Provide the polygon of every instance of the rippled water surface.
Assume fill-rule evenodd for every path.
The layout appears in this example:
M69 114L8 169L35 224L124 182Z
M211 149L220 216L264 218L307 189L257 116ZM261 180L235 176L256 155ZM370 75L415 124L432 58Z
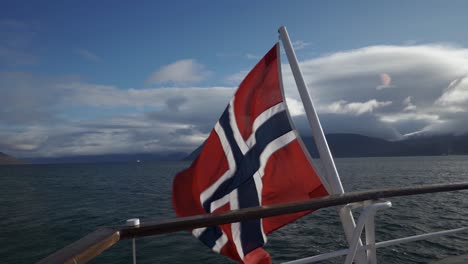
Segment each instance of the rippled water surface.
M0 167L0 263L34 263L42 258L93 231L99 226L122 224L126 219L138 217L143 221L174 217L171 205L171 185L174 174L189 164L184 162L167 162L161 163L46 165ZM439 157L360 158L352 159L337 159L336 162L346 191L352 191L391 187L404 187L424 184L457 182L468 180L468 156L446 156ZM395 198L391 199L393 207L379 213L376 218L377 227L376 236L379 241L443 229L468 226L468 191ZM313 213L271 234L266 248L276 263L344 248L346 245L335 207ZM173 234L137 239L137 253L138 263L232 263L225 258L212 252L185 231ZM426 263L452 255L458 255L468 252L468 233L390 247L378 250L379 263ZM92 263L132 263L130 241L122 241L95 259ZM336 259L325 263L340 263L344 259Z

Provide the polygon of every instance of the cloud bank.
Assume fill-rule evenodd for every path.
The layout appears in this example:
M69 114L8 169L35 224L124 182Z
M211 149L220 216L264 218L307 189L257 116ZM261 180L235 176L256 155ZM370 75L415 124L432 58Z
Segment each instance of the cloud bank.
M148 77L147 83L159 87L147 88L122 89L116 86L89 83L76 76L42 76L26 72L0 72L0 150L22 157L81 155L87 154L184 151L189 152L203 142L235 91L235 87L216 86L198 87L192 84L204 80L211 74L205 67L194 60L180 60L157 70ZM355 133L395 140L416 134L467 133L468 89L468 49L446 45L417 45L413 46L374 46L334 53L301 62L301 67L326 133ZM289 107L297 126L302 132L307 133L308 126L289 66L282 64L284 85ZM246 73L242 71L226 78L226 83L236 81Z
M302 62L301 67L318 112L323 114L322 121L329 132L351 132L360 131L364 134L392 139L398 139L415 134L466 133L464 126L467 109L468 82L465 77L468 73L468 49L454 46L435 44L431 45L401 46L373 46L331 54ZM285 85L289 96L298 98L288 65L283 65Z

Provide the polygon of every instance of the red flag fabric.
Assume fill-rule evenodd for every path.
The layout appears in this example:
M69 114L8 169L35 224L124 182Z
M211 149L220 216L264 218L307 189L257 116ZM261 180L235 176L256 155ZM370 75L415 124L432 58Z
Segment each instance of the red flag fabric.
M179 217L275 204L309 199L328 195L312 165L310 157L298 139L298 135L291 124L284 100L279 75L279 44L277 43L258 63L244 79L206 141L199 155L190 167L176 175L173 185L173 205ZM216 252L223 254L236 261L247 263L272 263L269 254L261 248L267 241L266 235L310 212L310 211L216 226L196 229L191 233Z

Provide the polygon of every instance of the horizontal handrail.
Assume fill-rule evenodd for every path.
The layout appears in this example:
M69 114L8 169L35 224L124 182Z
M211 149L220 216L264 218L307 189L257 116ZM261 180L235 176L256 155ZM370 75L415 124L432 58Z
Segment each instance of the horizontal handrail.
M329 207L370 200L402 196L408 196L420 194L461 190L468 189L468 182L448 184L438 184L415 187L385 189L348 193L337 195L332 195L322 198L264 206L247 208L220 213L215 213L178 218L160 221L146 222L136 227L125 227L127 226L115 227L120 231L121 239L125 239L169 233L209 226L213 226L230 223L269 217L286 214L296 213L301 211L316 210Z
M468 182L459 182L461 183L427 185L423 186L415 187L385 189L348 193L337 195L332 195L325 197L316 199L257 207L247 208L220 213L215 213L178 218L160 221L151 221L143 223L136 227L120 226L103 228L92 233L47 257L39 262L40 264L51 263L85 263L120 240L175 232L203 227L211 226L262 218L311 210L315 210L329 207L370 200L376 200L385 198L423 194L441 192L464 190L468 189Z
M38 262L38 264L55 263L71 263L69 264L85 263L91 260L104 251L112 246L120 240L120 236L119 231L111 228L100 228L79 240L56 252L52 254Z

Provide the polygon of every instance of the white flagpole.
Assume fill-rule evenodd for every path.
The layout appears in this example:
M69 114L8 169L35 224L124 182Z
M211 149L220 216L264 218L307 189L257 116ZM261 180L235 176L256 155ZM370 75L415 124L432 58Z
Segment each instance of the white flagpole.
M285 27L281 26L278 30L295 80L309 123L311 127L313 136L321 159L324 166L326 177L331 190L327 190L332 194L343 194L344 190L338 173L324 134L317 114L314 107L305 82L287 31ZM340 211L340 216L348 242L350 241L355 227L354 219L351 210L345 206ZM357 263L366 263L365 256L363 251L358 251L356 258ZM358 244L362 245L362 241Z
M300 68L286 28L283 26L279 28L280 36L284 46L287 57L301 97L307 118L311 127L312 131L320 156L323 161L327 179L330 184L332 194L342 194L344 191L336 168L319 120L318 116L316 112L306 84L303 78L302 72Z

